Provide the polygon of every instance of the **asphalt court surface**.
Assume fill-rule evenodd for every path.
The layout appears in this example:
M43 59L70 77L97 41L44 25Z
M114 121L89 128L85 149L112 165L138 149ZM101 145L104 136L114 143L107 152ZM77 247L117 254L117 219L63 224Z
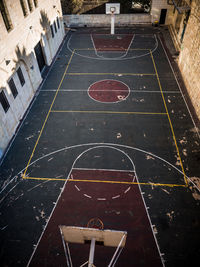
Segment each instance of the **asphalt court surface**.
M57 57L40 89L39 93L8 152L1 166L1 223L2 241L1 248L2 262L11 267L14 261L20 266L44 266L64 266L65 258L57 226L61 224L85 226L92 217L98 217L103 220L105 229L128 230L127 251L125 247L115 266L122 266L127 259L126 266L173 266L180 263L190 263L191 257L196 261L199 248L197 236L197 227L199 220L197 213L199 200L194 178L198 176L199 168L198 161L199 139L166 54L165 45L162 40L158 29L147 28L130 30L126 45L120 49L118 45L125 35L121 33L111 38L109 34L87 29L69 32ZM115 103L106 103L92 99L88 93L90 85L107 80L122 82L131 90L125 99ZM75 261L74 266L79 266L87 253L87 246ZM96 260L103 267L101 252L105 255L105 248L101 248ZM124 173L134 173L134 179L128 179ZM80 249L72 247L72 254L76 255ZM26 214L27 222L24 226L23 214ZM56 237L52 239L52 232L56 232ZM113 252L108 250L108 259ZM10 222L11 215L16 221ZM11 250L13 257L9 257Z

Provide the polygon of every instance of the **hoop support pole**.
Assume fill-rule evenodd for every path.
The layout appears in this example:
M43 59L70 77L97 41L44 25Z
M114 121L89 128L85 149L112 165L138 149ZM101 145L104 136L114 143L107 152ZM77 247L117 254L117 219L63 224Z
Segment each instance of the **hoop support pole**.
M95 244L95 238L92 238L91 241L90 248L89 259L88 263L88 267L93 267L94 265L93 266L94 258Z
M114 35L115 33L115 16L113 12L111 15L111 35Z

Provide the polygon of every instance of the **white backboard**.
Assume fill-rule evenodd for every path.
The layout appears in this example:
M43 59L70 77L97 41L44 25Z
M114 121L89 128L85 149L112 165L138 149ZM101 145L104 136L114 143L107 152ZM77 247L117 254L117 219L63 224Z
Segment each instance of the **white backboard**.
M88 241L93 239L94 237L95 241L103 242L103 245L106 246L114 247L118 247L121 240L120 248L125 246L127 232L123 231L107 230L102 230L91 228L77 227L71 226L67 226L61 225L60 228L61 233L66 243L76 243L83 244Z
M106 14L120 14L120 3L106 3Z

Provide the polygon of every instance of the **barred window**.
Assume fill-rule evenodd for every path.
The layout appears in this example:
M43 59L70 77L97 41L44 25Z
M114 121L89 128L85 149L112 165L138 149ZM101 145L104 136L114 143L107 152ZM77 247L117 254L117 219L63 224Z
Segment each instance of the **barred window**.
M50 25L51 30L52 38L54 38L54 34L53 25Z
M8 32L9 31L12 29L12 25L8 11L4 0L0 0L0 10L5 26Z
M34 0L34 3L35 7L38 7L38 0Z
M31 13L33 10L33 5L32 0L27 0L29 9Z
M5 114L8 110L10 106L5 94L2 90L0 93L0 102L5 112Z
M26 4L24 0L20 0L20 2L22 9L24 17L26 17L28 14L28 12Z
M57 33L57 31L56 22L54 20L54 25L55 33Z
M60 27L59 18L57 16L57 26L59 30Z
M11 78L9 82L8 83L8 84L10 88L14 98L16 98L16 97L18 94L18 92L15 84L13 78Z
M21 68L19 67L17 71L17 74L20 81L22 87L25 83L25 81Z

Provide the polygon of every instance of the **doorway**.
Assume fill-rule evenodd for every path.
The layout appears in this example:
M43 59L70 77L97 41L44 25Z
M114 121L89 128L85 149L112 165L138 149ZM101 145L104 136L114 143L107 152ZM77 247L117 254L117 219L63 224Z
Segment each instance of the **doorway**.
M45 66L45 64L46 66L44 57L42 47L40 42L38 42L34 49L36 57L40 71L41 72Z
M159 24L165 24L166 15L167 13L167 9L161 9L160 20L159 19Z

